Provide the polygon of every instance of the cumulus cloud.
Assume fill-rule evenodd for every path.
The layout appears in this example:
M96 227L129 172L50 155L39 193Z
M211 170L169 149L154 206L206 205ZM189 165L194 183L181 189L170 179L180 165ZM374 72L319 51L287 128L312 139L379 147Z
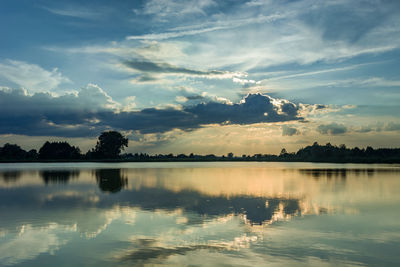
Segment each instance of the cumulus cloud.
M184 103L187 105L194 105L202 103L215 102L229 104L233 104L229 99L205 92L205 91L200 93L188 87L181 87L179 88L179 92L181 95L176 96L176 101L180 103Z
M120 104L114 101L100 87L93 85L89 85L78 93L59 96L53 96L47 93L38 93L31 95L20 89L14 90L0 90L0 118L2 122L0 129L0 134L19 134L39 136L51 136L82 137L98 135L102 131L109 128L130 131L138 131L142 133L163 133L174 129L191 130L199 128L205 125L216 124L237 124L242 125L258 123L267 123L304 120L299 114L299 106L286 100L273 98L267 95L257 94L249 94L241 101L235 104L211 101L183 107L179 109L169 108L150 108L134 111L130 109L126 109Z
M332 123L330 124L322 124L317 127L317 131L321 133L321 134L338 135L343 134L347 132L347 127L342 124Z
M66 136L70 137L91 136L98 134L98 129L94 127L97 123L98 114L105 112L117 112L119 104L112 100L102 89L95 85L89 84L86 88L82 88L79 93L70 93L60 96L54 96L49 93L37 93L30 95L24 89L4 89L0 90L0 119L2 122L0 125L0 133L5 134L9 133L14 134L21 134L37 136Z
M4 78L8 81L18 85L22 87L27 88L34 91L49 91L53 89L58 87L62 83L70 83L71 81L60 73L56 67L52 71L48 71L35 64L31 64L26 62L13 60L6 60L0 63L0 77Z
M280 128L282 128L282 136L291 136L299 134L299 132L296 128L285 125L284 125Z

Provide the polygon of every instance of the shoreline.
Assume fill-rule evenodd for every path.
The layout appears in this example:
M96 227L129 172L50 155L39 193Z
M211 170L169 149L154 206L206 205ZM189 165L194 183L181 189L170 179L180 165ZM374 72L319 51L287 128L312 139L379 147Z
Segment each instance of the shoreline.
M73 160L69 159L67 160L0 160L0 164L5 163L128 163L165 162L165 163L170 162L278 162L301 163L326 163L349 164L400 164L400 161L392 160L370 161L366 160L362 161L328 161L330 160L325 161L321 160L317 161L303 160L305 161L297 160L258 160L226 159L209 159L200 160L180 159L158 160L160 159L134 160L113 159L85 160Z

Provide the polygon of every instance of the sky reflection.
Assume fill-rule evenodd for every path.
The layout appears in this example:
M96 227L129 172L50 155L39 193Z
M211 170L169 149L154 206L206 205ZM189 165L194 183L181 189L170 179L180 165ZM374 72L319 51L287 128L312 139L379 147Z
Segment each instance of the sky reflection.
M331 264L353 265L371 263L398 263L397 253L390 253L400 245L399 206L400 200L399 171L395 168L333 168L320 165L310 168L283 168L279 166L264 168L250 164L246 167L178 168L92 168L36 169L20 171L8 170L0 171L0 211L3 215L0 225L0 263L6 265L38 265L45 259L57 262L69 253L87 253L85 257L77 256L76 265L88 261L102 265L113 264L121 265L140 264L190 264L189 257L194 262L203 263L204 256L210 260L210 264L224 263L234 265L248 265L271 260L281 264L294 265L299 263L312 265ZM253 260L232 262L229 257L249 258ZM363 257L362 252L375 250L368 256ZM92 249L88 251L81 246L87 246ZM19 252L15 252L15 246L20 247ZM380 259L381 255L386 255L386 259ZM212 255L219 255L219 260Z

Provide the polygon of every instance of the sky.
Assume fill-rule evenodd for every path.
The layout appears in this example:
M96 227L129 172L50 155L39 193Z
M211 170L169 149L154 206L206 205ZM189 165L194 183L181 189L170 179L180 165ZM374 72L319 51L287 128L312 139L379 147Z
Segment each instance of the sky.
M46 141L66 141L80 147L83 153L94 146L100 133L107 130L118 130L130 139L126 152L161 153L233 154L278 153L284 147L289 153L316 141L320 143L345 144L349 147L400 147L400 1L394 0L260 0L238 1L191 0L105 1L72 0L66 1L36 0L2 0L0 6L0 144L16 143L25 149L38 149Z

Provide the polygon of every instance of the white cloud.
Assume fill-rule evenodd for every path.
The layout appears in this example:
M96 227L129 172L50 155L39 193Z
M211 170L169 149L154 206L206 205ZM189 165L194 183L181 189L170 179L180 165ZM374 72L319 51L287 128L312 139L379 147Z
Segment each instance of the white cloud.
M268 23L272 22L276 20L284 18L287 15L281 14L272 14L267 16L262 15L254 17L240 19L232 18L234 19L226 18L220 20L187 26L183 26L172 28L164 32L154 33L139 35L127 36L126 39L129 40L162 40L202 34L210 32L225 30L241 27L251 24Z
M56 67L51 71L46 70L35 64L31 64L26 62L13 60L6 60L0 63L0 77L4 78L8 81L16 84L31 91L50 91L56 88L63 83L71 83L71 81L60 73Z
M173 0L175 1L167 0L150 0L145 3L143 10L135 10L136 13L140 13L144 14L155 15L159 20L163 20L167 19L171 17L180 16L178 17L195 14L206 15L205 9L211 6L215 6L217 4L212 0Z
M75 6L75 7L54 8L50 7L41 7L44 9L52 13L57 15L64 16L80 18L89 19L93 19L97 18L102 14L99 12L97 12L93 10Z
M116 110L121 107L121 104L115 101L101 88L95 84L88 84L88 86L81 89L77 95L77 99L76 100L82 107L98 109L100 108ZM135 99L130 98L131 102Z
M161 40L180 37L205 33L220 30L226 29L229 27L210 27L212 28L207 28L194 30L182 31L175 31L159 33L143 34L145 35L128 36L125 38L128 40Z
M242 85L254 84L258 84L256 85L260 84L260 81L250 80L246 79L242 79L235 77L234 76L233 81L234 83L238 83Z

